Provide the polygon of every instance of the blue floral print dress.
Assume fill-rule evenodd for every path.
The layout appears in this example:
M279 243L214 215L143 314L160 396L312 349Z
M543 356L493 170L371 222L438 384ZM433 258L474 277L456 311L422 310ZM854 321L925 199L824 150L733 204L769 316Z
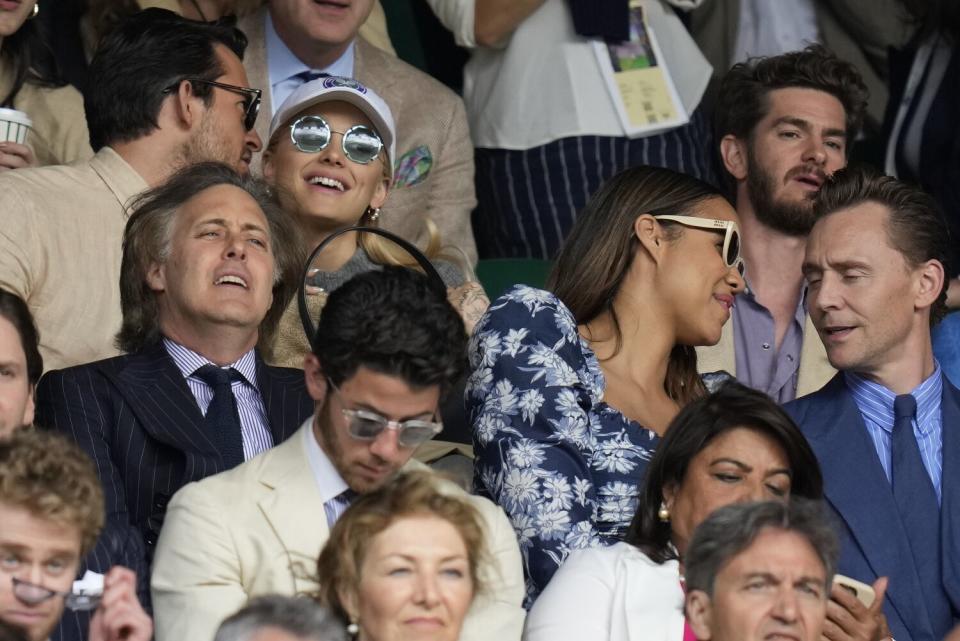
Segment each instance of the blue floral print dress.
M605 382L597 357L579 333L571 311L552 293L518 284L494 302L479 323L469 344L471 372L464 395L472 429L476 458L473 478L477 492L492 499L506 511L516 532L523 557L527 591L525 606L530 606L572 550L612 544L622 539L633 517L646 466L659 442L657 435L603 402Z

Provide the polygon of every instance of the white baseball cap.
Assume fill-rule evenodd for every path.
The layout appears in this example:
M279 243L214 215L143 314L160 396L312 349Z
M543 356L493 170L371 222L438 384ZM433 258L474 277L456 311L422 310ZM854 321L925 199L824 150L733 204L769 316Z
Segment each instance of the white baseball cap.
M395 163L395 124L390 108L384 100L371 89L361 84L355 79L337 76L326 76L303 84L287 97L276 112L271 121L268 139L272 140L275 133L291 118L305 109L319 103L337 100L346 102L356 107L369 118L389 153L389 162Z

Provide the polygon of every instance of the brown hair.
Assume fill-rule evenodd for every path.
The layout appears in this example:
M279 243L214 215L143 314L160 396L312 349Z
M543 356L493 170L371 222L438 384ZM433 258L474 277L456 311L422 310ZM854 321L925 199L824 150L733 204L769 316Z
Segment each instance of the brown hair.
M465 495L443 490L439 484L448 483L429 471L415 471L402 474L378 489L355 500L334 526L319 558L318 567L321 589L315 597L325 606L346 620L350 618L339 596L342 592L356 589L361 579L361 570L366 553L373 538L397 521L405 517L424 515L435 516L447 521L455 527L465 543L475 596L483 591L485 586L479 570L487 561L486 543L480 514Z
M619 173L605 183L593 196L579 215L562 248L548 279L547 287L571 310L578 324L585 324L607 312L611 315L615 332L616 344L614 355L622 348L622 333L613 305L616 296L638 250L639 242L633 232L633 224L639 215L688 214L697 205L707 199L722 197L717 189L697 179L668 169L640 165ZM706 391L697 372L695 350L691 346L675 345L671 351L664 387L669 396L682 404L703 395ZM670 240L683 234L682 226L662 219L661 223Z
M945 273L944 286L931 307L930 318L931 325L941 320L947 312L946 301L947 280L951 273L948 259L951 246L951 238L946 220L936 200L921 189L905 184L890 176L881 175L864 168L848 168L837 172L821 188L816 199L814 212L817 219L866 202L872 202L885 206L889 212L886 225L888 241L891 247L901 253L909 266L914 268L930 260L937 260L943 265Z
M769 109L768 95L774 90L786 88L809 88L827 93L838 99L844 107L848 139L852 141L862 123L868 100L869 92L858 71L851 63L840 59L822 45L811 45L802 50L769 57L757 57L734 65L722 78L715 109L715 134L718 141L729 133L743 140L751 140L755 127L766 115Z
M295 223L276 201L264 182L243 176L224 164L215 162L204 162L185 167L173 175L167 182L140 195L130 206L131 212L124 232L120 282L122 322L116 341L118 348L126 352L137 352L161 339L156 293L147 284L147 275L152 265L162 263L169 257L173 225L177 212L189 200L207 189L221 185L230 185L243 190L257 202L268 222L271 248L275 264L275 275L272 304L260 326L259 345L269 344L287 305L297 290L304 260L303 250L297 238Z
M33 429L17 431L9 440L0 442L0 502L25 509L38 518L77 528L81 536L81 554L85 555L94 545L104 524L105 512L103 492L93 464L89 457L75 445L62 436Z

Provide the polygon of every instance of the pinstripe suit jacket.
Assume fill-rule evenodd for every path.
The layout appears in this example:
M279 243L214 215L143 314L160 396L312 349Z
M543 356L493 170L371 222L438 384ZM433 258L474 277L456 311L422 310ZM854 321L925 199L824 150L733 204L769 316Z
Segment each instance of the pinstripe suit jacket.
M225 470L213 437L204 432L202 413L179 370L161 343L139 352L45 374L37 388L37 425L64 432L92 457L104 488L107 518L105 528L85 566L100 573L119 563L138 572L140 601L149 605L149 566L169 499L181 486ZM258 384L275 444L283 442L313 411L313 402L306 391L302 371L268 366L257 356ZM81 639L86 637L86 618L67 616L56 638Z

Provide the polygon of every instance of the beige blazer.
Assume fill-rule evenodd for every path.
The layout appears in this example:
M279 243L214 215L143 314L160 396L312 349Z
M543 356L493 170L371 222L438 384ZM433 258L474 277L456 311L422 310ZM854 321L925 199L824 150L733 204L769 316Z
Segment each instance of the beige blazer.
M898 0L813 0L821 41L842 59L847 60L856 66L870 92L868 116L875 126L882 124L889 93L887 83L887 47L903 46L909 36L908 23L902 18L903 11ZM704 0L701 6L691 13L691 31L702 52L714 68L715 76L720 78L730 66L739 26L740 0Z
M463 102L456 94L433 78L404 62L376 48L361 37L355 40L355 77L378 93L389 105L396 123L397 137L396 151L398 158L391 159L396 169L398 160L419 147L426 147L432 155L432 167L424 179L412 185L394 185L381 212L380 225L423 247L429 242L425 221L428 217L437 225L443 244L459 246L475 264L477 257L470 216L475 206L473 147L470 138ZM249 43L244 62L250 86L263 89L261 112L256 128L266 147L271 116L276 107L271 102L264 30L266 8L240 19L238 25L248 37ZM260 170L260 156L253 163L254 172Z
M170 501L155 553L151 582L157 641L211 640L221 621L244 605L251 596L269 593L296 594L317 592L316 563L329 532L320 495L304 449L305 430L311 430L312 418L287 441L232 470L184 486ZM524 589L520 552L512 526L500 508L482 497L469 497L481 514L493 563L483 570L490 588L486 596L475 598L464 625L460 641L519 641L525 616L522 604ZM437 480L452 492L464 492L451 483ZM404 469L423 469L422 465L412 460Z
M801 349L796 398L798 398L818 390L822 387L836 374L836 370L829 363L824 346L809 316L806 315ZM713 372L723 370L736 377L735 343L732 320L724 325L720 341L715 346L701 346L696 348L698 371L702 373Z

